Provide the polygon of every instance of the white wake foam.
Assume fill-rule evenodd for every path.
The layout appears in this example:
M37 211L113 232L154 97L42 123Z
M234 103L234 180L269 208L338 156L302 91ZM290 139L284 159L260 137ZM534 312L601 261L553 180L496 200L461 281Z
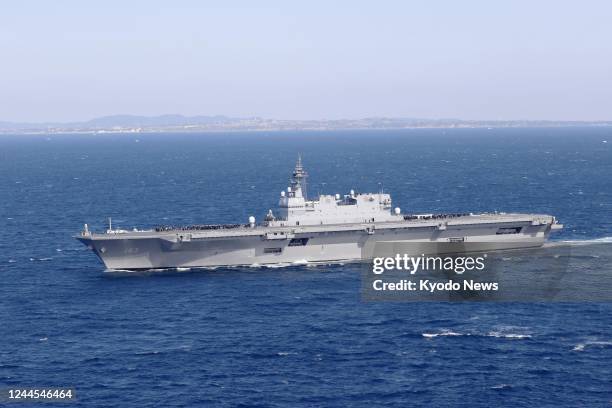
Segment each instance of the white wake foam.
M585 348L593 346L597 347L604 348L611 346L612 346L612 341L585 341L574 346L573 351L583 351L586 349Z
M443 330L443 331L436 333L422 333L422 336L426 338L433 338L441 336L463 336L464 334L447 330Z
M469 333L471 332L463 333L457 332L445 329L438 332L431 333L427 332L421 333L422 337L429 339L439 337L444 337L448 336L452 337L465 336L486 337L490 337L506 339L517 340L528 339L532 337L531 334L511 332L493 331L488 332L484 334L480 333Z
M550 246L561 245L571 245L575 246L586 245L603 244L607 244L612 243L612 237L601 237L599 238L579 240L573 240L551 241L547 244Z
M492 389L508 389L513 387L509 384L503 383L502 384L498 384L490 387Z
M532 336L528 334L510 333L505 333L494 331L492 331L487 334L488 337L504 338L509 339L527 339L532 337Z

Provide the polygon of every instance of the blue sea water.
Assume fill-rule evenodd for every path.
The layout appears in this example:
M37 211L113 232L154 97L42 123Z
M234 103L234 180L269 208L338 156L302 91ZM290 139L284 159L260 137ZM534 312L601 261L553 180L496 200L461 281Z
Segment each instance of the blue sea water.
M612 306L608 303L433 303L363 302L360 295L360 270L357 265L295 266L279 268L247 268L139 273L108 273L95 256L71 237L87 222L94 229L103 229L108 216L119 228L150 227L159 224L245 222L250 214L261 219L285 187L299 151L310 174L309 194L387 190L404 212L526 211L555 214L566 228L553 239L588 248L591 269L612 252L612 128L584 128L412 130L391 131L182 134L1 136L0 144L0 387L52 386L75 387L78 400L73 406L502 406L609 406L612 402Z

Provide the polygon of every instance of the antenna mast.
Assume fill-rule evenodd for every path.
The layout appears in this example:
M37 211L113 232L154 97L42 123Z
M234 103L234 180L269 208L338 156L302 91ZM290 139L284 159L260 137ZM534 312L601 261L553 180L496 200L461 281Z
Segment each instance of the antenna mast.
M305 171L303 167L301 158L301 154L298 154L298 159L294 171L292 175L292 180L291 184L293 189L302 188L303 196L306 201L307 198L307 184L306 180L308 176L307 172Z

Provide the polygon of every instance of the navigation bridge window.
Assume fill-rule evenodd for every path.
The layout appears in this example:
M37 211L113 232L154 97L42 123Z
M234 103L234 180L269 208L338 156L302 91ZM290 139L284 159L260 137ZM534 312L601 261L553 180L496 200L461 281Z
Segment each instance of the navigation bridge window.
M345 196L342 200L337 203L337 205L356 205L357 203L357 199L353 197L349 196Z
M305 246L307 243L309 239L310 238L295 238L291 239L288 245L289 246Z
M515 234L521 233L522 227L512 227L510 228L499 228L497 232L496 231L496 235Z

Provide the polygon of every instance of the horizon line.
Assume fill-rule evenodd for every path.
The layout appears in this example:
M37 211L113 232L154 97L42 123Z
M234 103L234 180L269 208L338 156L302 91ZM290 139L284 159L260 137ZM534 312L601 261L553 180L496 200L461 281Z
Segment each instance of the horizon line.
M0 124L31 125L59 125L82 124L104 119L151 119L172 118L189 120L190 119L211 119L216 118L230 120L252 120L271 121L294 122L335 122L348 121L381 120L425 121L438 122L443 121L466 122L546 122L569 123L599 123L612 122L612 119L551 119L547 118L531 119L522 118L508 119L491 118L485 119L471 119L451 117L428 117L406 116L395 116L377 115L357 117L327 118L314 118L302 119L269 117L256 115L237 116L222 114L197 114L189 115L178 113L147 114L116 113L91 117L87 119L73 120L8 120L0 119Z

